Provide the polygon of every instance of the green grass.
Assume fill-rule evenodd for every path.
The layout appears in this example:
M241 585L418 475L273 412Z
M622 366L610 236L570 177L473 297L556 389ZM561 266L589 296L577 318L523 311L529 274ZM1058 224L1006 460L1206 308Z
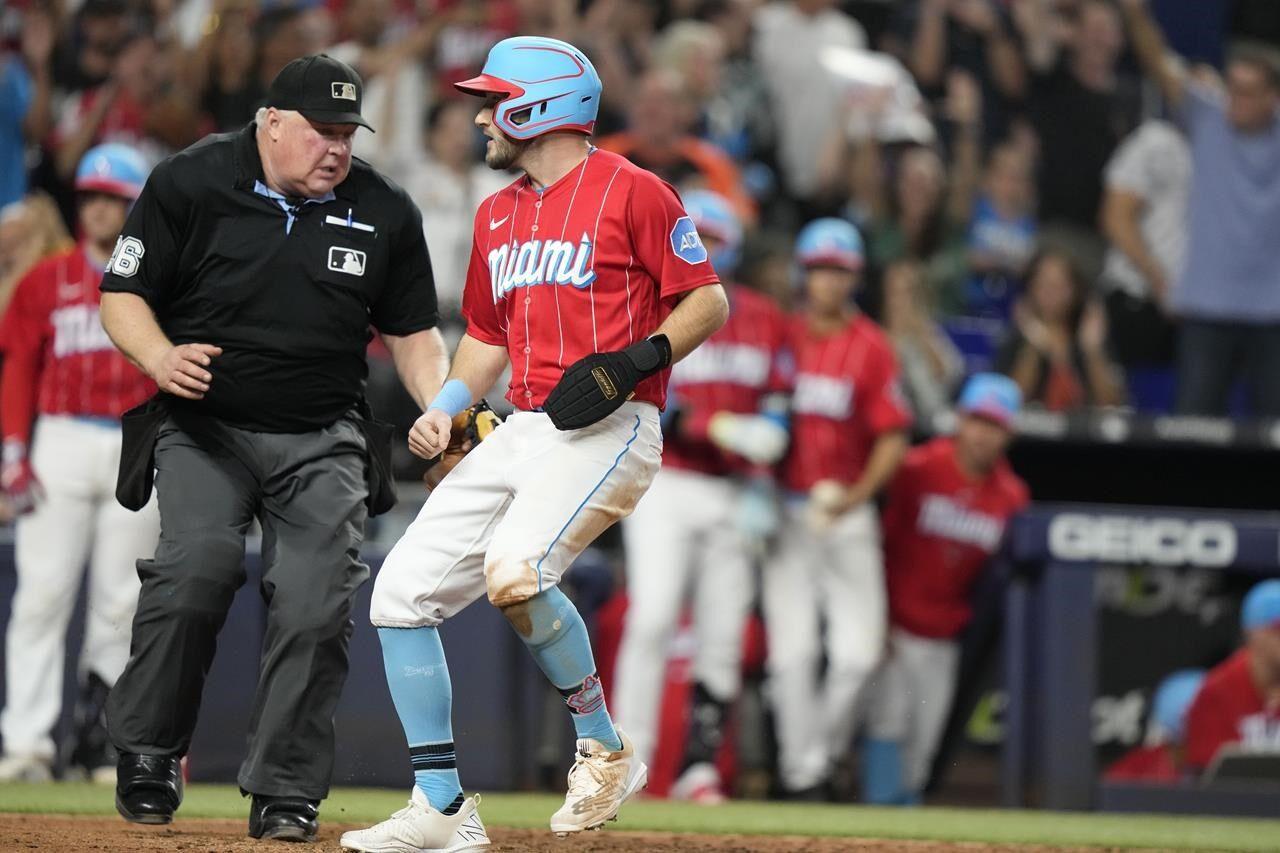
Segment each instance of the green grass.
M1280 850L1280 820L1271 820L929 808L907 810L852 806L741 802L710 808L660 801L643 801L627 805L618 829L705 833L778 834L1062 845L1246 851ZM0 812L114 815L111 789L87 784L26 785L0 785ZM322 819L357 824L380 820L404 804L405 792L372 789L337 788L322 809ZM516 828L542 828L561 800L553 795L522 794L485 794L482 812L487 825ZM188 789L180 817L245 818L248 804L232 786L195 785Z

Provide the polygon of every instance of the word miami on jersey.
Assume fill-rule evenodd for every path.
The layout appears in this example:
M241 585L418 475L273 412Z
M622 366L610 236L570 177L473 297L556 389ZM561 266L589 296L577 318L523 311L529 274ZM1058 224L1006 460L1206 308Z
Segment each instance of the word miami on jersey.
M569 285L582 290L596 279L595 269L590 269L593 250L592 241L584 231L578 244L560 240L539 240L505 243L490 251L488 257L490 276L495 304L515 289L543 285Z

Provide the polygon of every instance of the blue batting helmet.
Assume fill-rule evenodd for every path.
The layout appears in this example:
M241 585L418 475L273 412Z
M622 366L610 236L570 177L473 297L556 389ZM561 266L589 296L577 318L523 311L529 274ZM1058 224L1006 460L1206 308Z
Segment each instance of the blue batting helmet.
M958 408L962 413L982 417L995 422L1010 430L1021 408L1022 396L1020 388L1014 380L1004 375L992 373L980 373L972 376L965 385L958 402Z
M1247 594L1242 605L1241 621L1243 630L1247 631L1260 628L1280 628L1280 579L1270 579L1254 585Z
M140 195L150 169L141 154L131 146L115 143L98 145L86 152L78 166L75 177L74 188L78 191L103 193L121 197L130 200L136 200Z
M503 96L494 109L493 123L509 137L519 140L527 140L551 131L568 130L589 134L593 132L600 101L601 81L592 64L579 49L563 41L543 37L521 36L504 39L491 48L481 74L454 85L462 92L483 97L494 94Z
M1177 671L1165 677L1157 687L1152 700L1151 719L1166 736L1168 740L1181 741L1184 732L1186 715L1205 677L1205 671L1198 669L1186 669Z
M828 217L815 220L804 226L797 238L795 248L796 259L804 269L817 266L833 267L854 271L862 270L864 260L863 242L858 230L850 223L840 218Z
M711 254L711 265L723 276L731 275L738 265L742 241L742 226L730 203L722 196L709 190L695 189L680 194L683 205L699 234L704 237L711 237L719 241L721 247Z

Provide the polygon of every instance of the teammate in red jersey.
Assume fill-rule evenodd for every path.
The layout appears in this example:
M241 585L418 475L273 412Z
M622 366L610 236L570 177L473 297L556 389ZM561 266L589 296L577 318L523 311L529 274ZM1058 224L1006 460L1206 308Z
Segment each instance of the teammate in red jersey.
M373 827L343 835L344 848L361 851L471 850L488 844L473 799L462 795L450 725L451 691L438 627L484 594L504 614L545 674L564 696L578 740L564 805L550 818L551 831L563 835L600 827L647 782L647 768L609 714L584 621L557 585L576 557L606 528L632 512L660 465L662 438L659 422L669 366L685 357L725 322L729 306L705 247L674 190L648 171L590 144L601 93L600 79L585 54L562 40L520 36L494 45L481 75L456 86L485 99L475 121L487 136L486 163L494 169L519 168L525 174L479 206L463 302L467 331L458 345L449 379L410 433L410 447L427 459L446 449L453 420L511 364L507 397L518 410L447 473L383 564L372 593L371 620L379 629L389 686L407 738L416 781L409 807Z
M1255 584L1244 600L1241 619L1246 644L1226 660L1210 670L1188 713L1187 724L1187 762L1196 770L1206 770L1221 749L1230 745L1246 752L1280 753L1280 578Z
M880 657L885 631L884 582L875 496L891 477L906 452L911 417L897 387L897 368L892 348L879 328L852 304L863 263L862 242L855 227L840 219L820 219L807 225L798 236L795 256L804 270L804 307L792 323L794 379L791 449L782 466L781 481L790 494L776 561L764 571L762 601L769 642L768 674L777 725L781 784L790 796L816 796L851 739L858 696ZM826 680L819 686L818 669L825 649Z
M693 661L694 697L689 736L672 796L709 804L724 799L714 762L728 709L739 692L743 633L754 595L751 553L776 525L776 503L769 468L781 458L787 447L786 392L790 379L783 365L788 329L786 314L766 295L738 285L729 286L730 319L706 342L673 368L664 431L662 466L648 492L624 525L627 566L627 612L612 700L617 719L632 738L638 757L648 765L654 755L667 654L688 593L697 643ZM733 272L741 241L741 226L727 200L707 190L686 192L683 201L721 276Z
M1186 722L1190 707L1205 679L1205 671L1197 669L1175 671L1164 678L1153 694L1149 721L1145 743L1131 749L1107 767L1103 777L1108 781L1140 782L1164 784L1175 784L1185 779L1188 773L1186 758Z
M994 552L1001 546L1008 520L1029 503L1028 489L1003 457L1021 401L1020 390L1010 378L994 374L978 374L969 380L959 400L960 423L954 437L940 437L911 451L889 489L883 517L884 550L891 625L888 652L874 682L863 761L863 796L868 802L902 804L917 802L942 734L954 690L959 657L958 637L971 619L970 593Z
M76 171L81 242L35 266L18 285L0 328L4 359L0 390L0 430L4 435L0 482L13 504L23 512L16 529L17 589L7 633L6 703L0 721L6 755L0 762L0 780L48 779L55 752L50 735L59 715L66 626L74 605L85 560L90 559L88 616L81 663L83 727L69 759L71 764L114 781L114 759L99 721L105 696L127 661L132 617L138 589L135 560L152 554L159 529L154 505L137 514L125 510L113 498L121 445L120 416L155 392L155 386L115 349L100 324L98 285L131 203L140 193L148 170L140 155L126 146L111 144L89 150Z

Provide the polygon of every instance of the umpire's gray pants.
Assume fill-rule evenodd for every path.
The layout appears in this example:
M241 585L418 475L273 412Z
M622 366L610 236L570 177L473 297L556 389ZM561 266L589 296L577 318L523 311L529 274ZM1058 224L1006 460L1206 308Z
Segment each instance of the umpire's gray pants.
M369 572L358 556L366 516L365 443L358 426L347 417L324 429L300 434L269 434L237 429L210 418L171 416L160 429L155 454L161 533L154 560L138 560L141 589L134 623L130 659L109 698L106 718L116 748L132 753L184 755L188 749L207 672L214 657L216 639L236 591L244 583L244 539L255 515L262 524L263 577L260 590L267 605L267 624L246 754L237 780L244 792L321 799L328 793L334 753L333 714L347 673L351 599Z

